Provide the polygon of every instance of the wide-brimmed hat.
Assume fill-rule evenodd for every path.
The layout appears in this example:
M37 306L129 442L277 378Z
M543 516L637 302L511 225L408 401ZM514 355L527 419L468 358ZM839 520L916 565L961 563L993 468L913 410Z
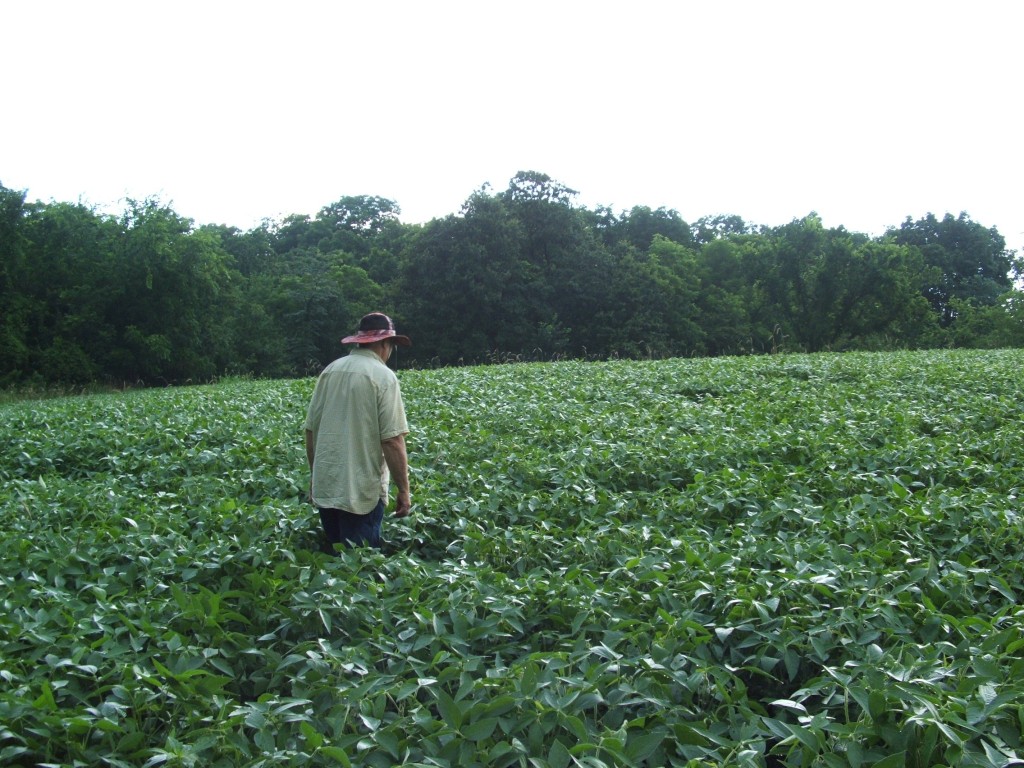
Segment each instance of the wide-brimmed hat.
M411 340L406 336L397 334L393 322L390 317L382 313L377 312L366 315L361 319L357 333L343 338L340 343L347 344L353 343L366 344L388 339L402 346L411 346Z

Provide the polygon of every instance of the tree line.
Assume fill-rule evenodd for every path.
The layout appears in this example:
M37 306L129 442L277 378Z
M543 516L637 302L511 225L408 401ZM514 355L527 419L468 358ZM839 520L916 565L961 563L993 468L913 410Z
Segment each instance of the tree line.
M404 224L395 201L371 196L346 196L316 213L263 222L249 231L222 225L197 225L157 200L129 201L121 215L101 214L83 204L26 202L25 193L0 186L0 384L179 384L244 374L266 377L308 376L342 352L339 341L367 311L386 310L415 344L402 354L401 366L437 366L528 359L700 356L905 348L1024 346L1024 265L995 228L986 228L964 213L908 219L877 238L824 225L815 214L775 227L753 225L734 215L705 217L688 224L676 211L639 206L623 212L574 205L576 192L540 172L520 172L502 192L484 186L470 194L459 212L422 224Z

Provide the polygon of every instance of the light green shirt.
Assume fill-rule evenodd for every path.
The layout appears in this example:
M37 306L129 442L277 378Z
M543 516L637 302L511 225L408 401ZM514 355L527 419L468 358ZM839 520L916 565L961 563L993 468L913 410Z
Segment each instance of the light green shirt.
M383 453L381 442L409 431L397 376L372 350L356 348L347 356L336 360L326 367L317 381L305 422L305 428L313 433L314 459L312 470L312 501L318 508L337 508L357 514L369 514L382 498L387 504L390 475Z

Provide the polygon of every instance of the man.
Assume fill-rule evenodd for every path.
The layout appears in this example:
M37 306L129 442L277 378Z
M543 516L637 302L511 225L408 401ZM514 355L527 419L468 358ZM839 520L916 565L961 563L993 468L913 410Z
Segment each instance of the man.
M397 375L386 365L397 345L411 346L410 338L396 333L392 320L383 313L371 313L362 318L357 333L341 340L343 344L358 344L349 354L330 363L319 376L310 404L305 424L306 453L311 472L310 497L319 512L324 531L331 546L338 543L379 547L382 520L389 493L389 479L393 477L397 490L395 516L400 518L409 515L411 505L405 435L409 432Z

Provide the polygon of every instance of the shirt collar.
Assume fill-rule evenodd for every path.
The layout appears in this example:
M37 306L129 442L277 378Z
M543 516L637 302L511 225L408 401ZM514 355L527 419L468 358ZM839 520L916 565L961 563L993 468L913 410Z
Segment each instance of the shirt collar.
M350 355L354 355L362 357L368 357L383 365L385 364L378 355L372 350L358 347L350 350Z

